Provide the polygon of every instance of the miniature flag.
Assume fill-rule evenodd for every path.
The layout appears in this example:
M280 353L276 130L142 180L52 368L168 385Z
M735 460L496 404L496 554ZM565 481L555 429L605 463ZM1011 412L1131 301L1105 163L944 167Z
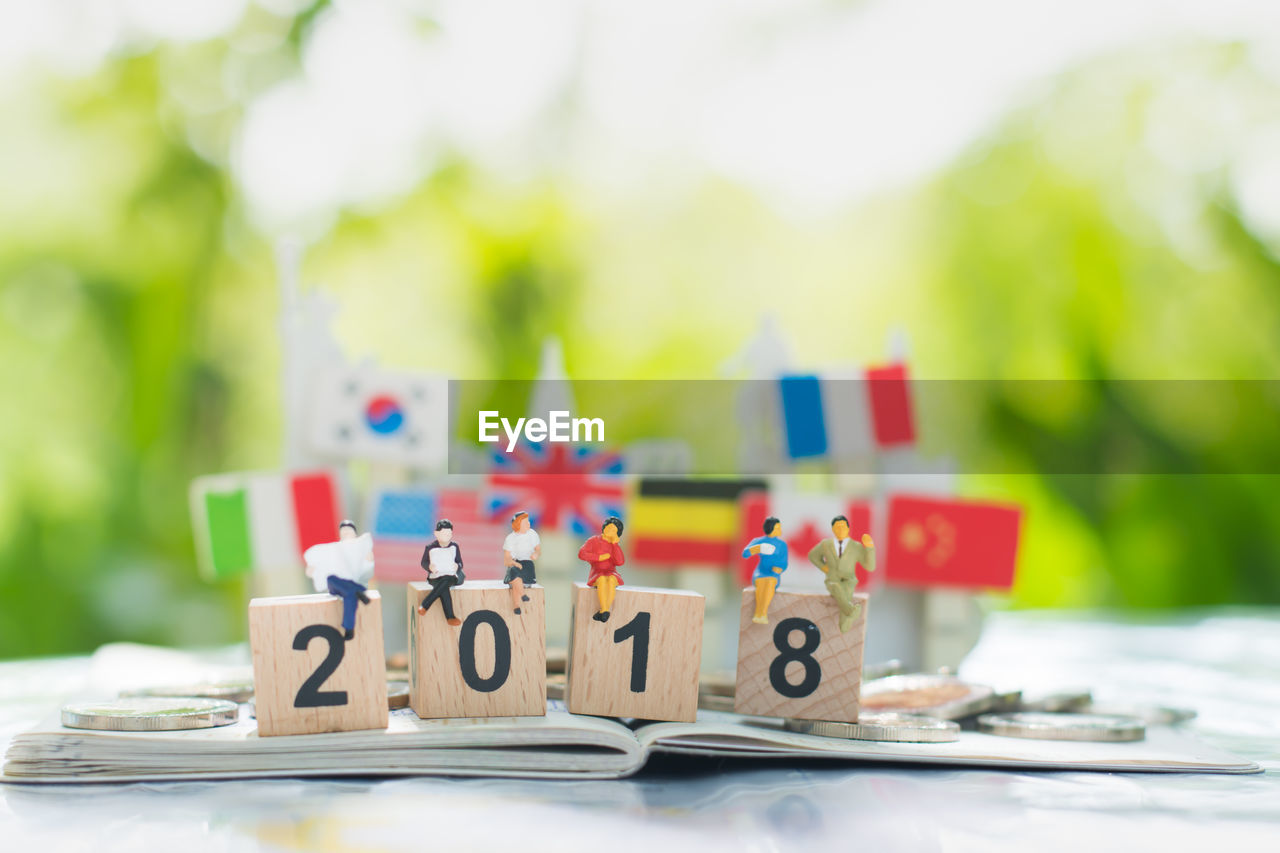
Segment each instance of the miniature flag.
M1008 588L1013 584L1022 511L1019 507L993 503L911 496L894 496L889 501L888 541L885 548L885 574L887 582L896 585L921 587Z
M404 372L393 372L361 366L329 375L315 377L312 392L308 443L315 453L342 458L364 458L393 462L421 468L443 468L447 465L448 443L448 382L443 378Z
M474 490L458 489L434 490L403 488L382 490L374 494L371 504L370 528L374 539L375 575L380 580L400 583L426 579L420 560L426 547L433 539L436 521L447 518L453 525L454 539L462 552L465 573L468 579L501 579L505 572L502 557L502 546L511 524L489 519L481 509L479 494Z
M339 493L335 476L329 472L303 472L295 473L236 473L198 477L191 484L190 499L198 562L206 578L220 579L257 571L295 570L303 566L302 551L314 544L336 541L340 518Z
M518 445L512 453L494 452L493 468L487 479L485 493L485 507L488 518L507 521L517 511L527 511L534 529L545 528L548 532L560 529L583 537L598 533L603 519L613 515L622 516L625 494L622 457L616 453L561 443L530 443Z
M836 462L864 463L875 451L868 383L863 371L858 368L825 372L821 379L824 423L829 439L829 457Z
M787 455L791 460L831 458L836 459L856 458L873 450L914 443L915 425L905 364L865 369L857 373L834 371L819 375L791 375L781 377L778 387Z
M870 402L872 423L876 444L880 447L888 447L914 443L915 439L914 419L905 364L900 363L866 370L865 374Z
M821 383L817 375L793 375L781 377L779 385L787 453L792 460L824 457L827 453L828 443Z
M642 479L630 504L629 515L622 515L626 528L624 535L624 550L634 562L666 566L702 565L726 569L732 564L739 527L738 497L745 491L758 491L766 487L763 480L710 480Z
M822 589L825 575L807 559L808 552L822 539L831 537L831 518L842 514L848 519L851 539L859 540L864 533L871 534L871 508L869 502L835 495L796 493L767 493L754 491L742 494L739 506L739 528L734 558L738 562L743 583L749 586L757 559L741 559L741 550L752 538L763 535L763 521L768 516L777 517L783 529L782 536L788 547L789 565L781 583L788 587L807 589ZM870 576L860 565L856 571L859 589L864 589Z

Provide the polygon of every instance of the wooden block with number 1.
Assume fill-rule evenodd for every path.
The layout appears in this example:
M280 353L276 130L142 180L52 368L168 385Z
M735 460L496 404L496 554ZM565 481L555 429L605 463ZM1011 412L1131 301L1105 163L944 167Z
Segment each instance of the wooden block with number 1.
M342 600L333 595L319 594L252 599L249 606L249 634L253 660L256 716L259 736L302 734L384 728L388 723L388 705L380 594L375 590L367 591L370 603L357 606L353 640L344 640L341 624Z
M770 605L767 626L752 622L755 604L754 589L742 590L738 657L734 711L747 715L844 722L857 722L867 613L867 595L855 593L853 601L862 603L862 612L846 634L839 632L839 612L835 601L826 593L777 591Z
M565 703L571 713L688 722L696 720L705 599L702 595L682 590L621 586L617 590L609 622L599 622L592 618L599 611L596 590L580 582L573 584L571 626Z
M424 616L416 613L417 604L432 590L427 582L410 582L408 600L410 673L410 707L423 719L464 717L541 716L546 714L546 662L544 589L539 585L524 587L530 600L521 604L521 614L514 614L509 586L497 580L469 581L450 590L459 626L449 626L438 602Z

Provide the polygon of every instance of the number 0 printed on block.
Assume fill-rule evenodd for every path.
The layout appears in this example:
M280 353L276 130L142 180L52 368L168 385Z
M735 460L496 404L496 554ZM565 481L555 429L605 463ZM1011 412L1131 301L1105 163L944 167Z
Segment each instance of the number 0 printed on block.
M855 602L862 602L862 613L846 633L839 632L839 612L833 599L827 594L778 591L770 605L768 625L754 624L754 590L744 589L740 614L739 649L735 694L735 712L761 716L848 722L857 721L866 623L867 595L854 595Z
M540 716L546 714L546 663L544 589L537 585L524 587L529 601L522 602L520 615L513 612L510 589L501 581L469 581L452 589L451 596L460 625L449 626L440 607L434 607L424 616L416 613L417 604L431 591L427 582L409 583L408 608L410 671L410 706L422 718L517 716Z
M675 721L695 721L705 597L689 591L620 586L608 622L592 619L598 608L595 591L581 582L574 585L566 695L567 709L573 713Z
M249 608L249 630L254 670L255 706L259 736L269 736L384 728L388 721L387 689L380 598L378 591L369 590L370 604L358 607L353 639L345 640L341 626L342 600L324 594L252 599Z

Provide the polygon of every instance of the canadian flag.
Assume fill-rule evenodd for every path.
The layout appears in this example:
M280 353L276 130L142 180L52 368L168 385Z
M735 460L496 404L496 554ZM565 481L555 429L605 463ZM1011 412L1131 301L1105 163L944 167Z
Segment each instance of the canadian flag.
M890 498L884 573L886 582L895 585L922 587L1009 588L1013 584L1022 512L1018 506L986 502L899 495Z
M822 539L832 537L831 521L834 516L843 515L849 520L851 538L858 541L864 533L871 533L871 507L869 501L831 494L785 493L756 491L745 493L739 499L741 523L739 552L752 538L763 535L762 526L765 518L772 515L778 518L782 527L782 538L787 542L789 565L780 582L784 588L822 590L825 575L808 561L808 552ZM756 559L742 560L741 575L744 585L749 585ZM864 588L870 577L860 565L857 570L859 589Z

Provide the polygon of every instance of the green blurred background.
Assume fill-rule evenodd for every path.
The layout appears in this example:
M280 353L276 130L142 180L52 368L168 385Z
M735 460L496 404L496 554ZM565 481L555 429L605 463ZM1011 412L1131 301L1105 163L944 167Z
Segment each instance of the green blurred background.
M914 376L934 378L1231 379L1276 377L1280 358L1280 53L1268 3L1183 3L1175 15L1150 2L1114 15L1110 4L847 2L684 4L309 2L59 2L2 11L0 46L0 375L8 404L0 425L0 658L87 650L113 638L195 645L241 638L243 588L197 579L185 497L190 478L204 472L276 467L282 462L276 246L288 239L304 245L302 280L338 299L337 334L350 356L465 378L532 378L543 339L559 335L573 378L708 378L773 315L801 368L882 361L894 329L908 333ZM1280 500L1247 447L1216 449L1203 477L991 476L965 478L964 492L1023 502L1029 510L1014 606L1160 607L1280 601ZM1089 444L1106 414L1087 397L1051 414L992 393L984 417L997 440L1037 458L1037 429ZM1137 404L1127 411L1161 453L1196 471L1206 444L1193 425Z

